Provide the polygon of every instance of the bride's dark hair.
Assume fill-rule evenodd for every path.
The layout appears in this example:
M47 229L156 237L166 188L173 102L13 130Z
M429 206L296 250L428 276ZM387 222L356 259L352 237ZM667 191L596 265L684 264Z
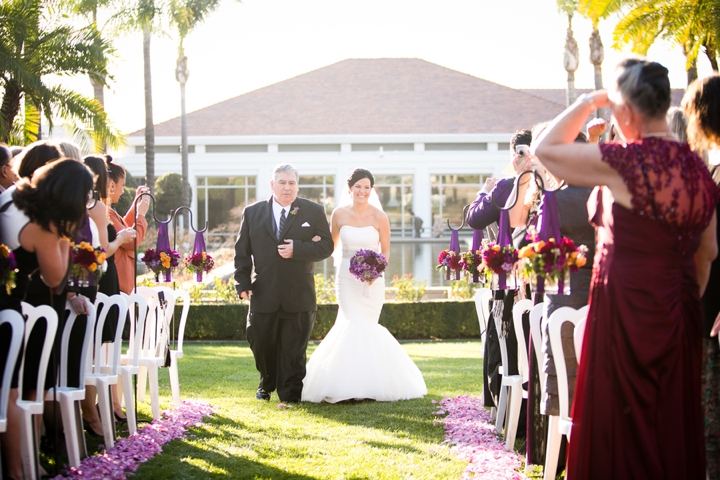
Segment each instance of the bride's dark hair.
M371 189L374 185L374 178L370 171L363 169L359 168L352 171L348 178L347 183L349 188L352 188L355 183L364 178L370 179Z

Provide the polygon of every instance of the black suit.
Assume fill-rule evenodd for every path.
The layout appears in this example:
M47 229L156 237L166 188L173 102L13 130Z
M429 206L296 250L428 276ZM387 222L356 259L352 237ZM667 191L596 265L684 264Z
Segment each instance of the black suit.
M300 399L305 371L307 343L314 324L316 305L314 278L314 263L329 257L333 250L333 243L323 206L298 197L291 205L279 241L277 237L271 198L247 207L243 212L239 236L235 245L235 276L237 292L252 291L246 334L255 358L257 368L261 375L260 387L269 393L276 389L281 400L291 401ZM289 259L282 258L278 252L278 245L283 244L285 239L293 240L293 256ZM316 235L322 239L317 243L310 240ZM254 266L254 278L250 277Z

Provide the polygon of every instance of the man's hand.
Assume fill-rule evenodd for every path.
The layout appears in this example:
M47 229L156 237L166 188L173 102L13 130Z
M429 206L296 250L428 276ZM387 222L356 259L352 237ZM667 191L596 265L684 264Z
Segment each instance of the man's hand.
M290 259L293 255L293 240L289 239L284 239L285 244L278 245L278 252L282 258Z
M240 292L240 298L245 300L250 301L250 299L252 295L252 291L248 290L249 291L244 291Z

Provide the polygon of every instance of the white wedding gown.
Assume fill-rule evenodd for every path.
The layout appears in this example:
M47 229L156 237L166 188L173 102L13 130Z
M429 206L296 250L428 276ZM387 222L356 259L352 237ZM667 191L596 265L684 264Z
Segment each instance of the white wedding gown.
M339 310L335 324L312 355L307 365L307 373L303 383L302 400L316 403L324 401L331 403L352 399L374 399L378 401L394 401L404 399L419 398L428 393L420 371L390 332L378 323L385 296L385 276L378 278L371 286L361 282L349 273L349 259L360 249L379 251L379 232L373 227L341 226L342 260L336 271L336 281Z

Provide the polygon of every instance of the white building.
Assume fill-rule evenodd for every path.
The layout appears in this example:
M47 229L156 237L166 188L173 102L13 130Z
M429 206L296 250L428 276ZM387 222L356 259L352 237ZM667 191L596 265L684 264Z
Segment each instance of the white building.
M365 167L375 175L378 193L391 222L394 235L412 236L409 209L423 219L426 237L437 217L459 224L463 206L472 201L487 176L499 176L510 159L509 142L513 132L553 118L564 109L564 90L524 91L513 89L417 59L353 59L352 58L187 114L189 145L189 180L192 187L192 206L200 226L208 219L211 231L242 211L238 207L269 197L272 167L280 163L291 163L300 170L300 195L325 204L329 213L352 168ZM180 172L180 118L155 125L156 144L155 177L171 172ZM144 131L131 133L127 154L120 161L135 177L145 177Z

